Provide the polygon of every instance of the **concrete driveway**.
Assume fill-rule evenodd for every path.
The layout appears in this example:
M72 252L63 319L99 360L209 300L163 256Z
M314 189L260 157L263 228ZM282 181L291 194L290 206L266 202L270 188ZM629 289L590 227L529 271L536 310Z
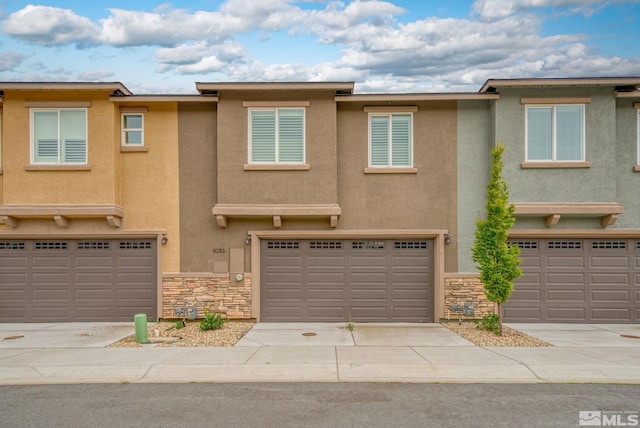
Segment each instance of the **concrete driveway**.
M475 346L439 324L411 323L358 323L352 331L346 329L346 323L257 323L235 346L284 346L305 347L338 346L342 347L361 346Z
M530 323L506 323L505 325L546 342L554 346L563 347L640 347L640 324L562 324L544 323L540 324Z
M134 323L130 322L113 323L96 322L92 323L0 323L0 349L58 348L101 348L118 341L135 333Z

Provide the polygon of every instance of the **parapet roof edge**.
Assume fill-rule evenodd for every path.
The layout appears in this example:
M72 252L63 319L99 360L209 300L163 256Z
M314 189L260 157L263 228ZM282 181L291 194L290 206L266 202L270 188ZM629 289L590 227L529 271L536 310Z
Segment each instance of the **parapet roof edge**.
M515 87L538 86L631 86L640 87L640 77L586 77L582 78L533 78L511 79L488 79L482 87L479 92L484 93L495 91L499 87Z
M106 90L119 91L126 95L132 95L132 92L120 82L0 82L0 90L14 89L15 90Z
M355 82L196 82L196 88L200 93L213 92L224 90L264 90L285 89L318 90L333 90L337 92L349 94L353 92Z

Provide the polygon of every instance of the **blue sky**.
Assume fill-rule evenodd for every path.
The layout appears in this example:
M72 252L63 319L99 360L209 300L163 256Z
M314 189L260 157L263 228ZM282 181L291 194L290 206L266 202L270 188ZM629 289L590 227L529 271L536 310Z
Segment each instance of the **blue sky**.
M356 81L356 92L434 92L477 91L488 78L640 76L640 0L455 0L443 1L377 0L343 1L323 0L193 0L170 3L155 1L51 0L40 3L0 0L0 81L120 81L135 93L195 93L195 82L234 81Z

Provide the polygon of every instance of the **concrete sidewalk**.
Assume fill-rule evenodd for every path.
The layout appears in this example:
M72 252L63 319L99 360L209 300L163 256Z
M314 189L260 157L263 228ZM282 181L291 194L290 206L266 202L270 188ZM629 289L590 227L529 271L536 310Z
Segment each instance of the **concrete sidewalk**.
M640 336L637 325L612 327L561 326L527 325L556 338L559 345L546 348L515 348L477 347L438 325L358 325L353 333L346 330L343 325L309 324L259 324L233 348L176 348L146 347L140 348L64 347L34 348L8 347L0 348L0 384L101 383L266 382L453 382L457 383L498 382L521 383L570 382L632 383L640 385L640 339L622 338L619 333ZM588 344L598 334L602 335L596 344ZM562 336L566 342L570 337L575 342L562 344Z

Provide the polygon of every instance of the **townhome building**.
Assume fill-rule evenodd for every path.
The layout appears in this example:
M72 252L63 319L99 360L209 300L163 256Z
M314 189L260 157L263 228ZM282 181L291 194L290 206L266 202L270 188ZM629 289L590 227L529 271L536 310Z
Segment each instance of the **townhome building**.
M207 311L231 318L274 321L435 322L453 316L479 317L495 308L484 297L470 250L477 220L483 218L491 149L497 144L505 145L505 171L517 217L510 239L521 248L523 273L505 310L506 320L524 322L637 322L640 315L640 203L633 185L638 176L639 78L490 80L476 93L356 94L352 82L196 83L197 95L133 95L122 83L1 83L0 234L0 322L98 321L131 320L139 312L151 318L202 317Z

